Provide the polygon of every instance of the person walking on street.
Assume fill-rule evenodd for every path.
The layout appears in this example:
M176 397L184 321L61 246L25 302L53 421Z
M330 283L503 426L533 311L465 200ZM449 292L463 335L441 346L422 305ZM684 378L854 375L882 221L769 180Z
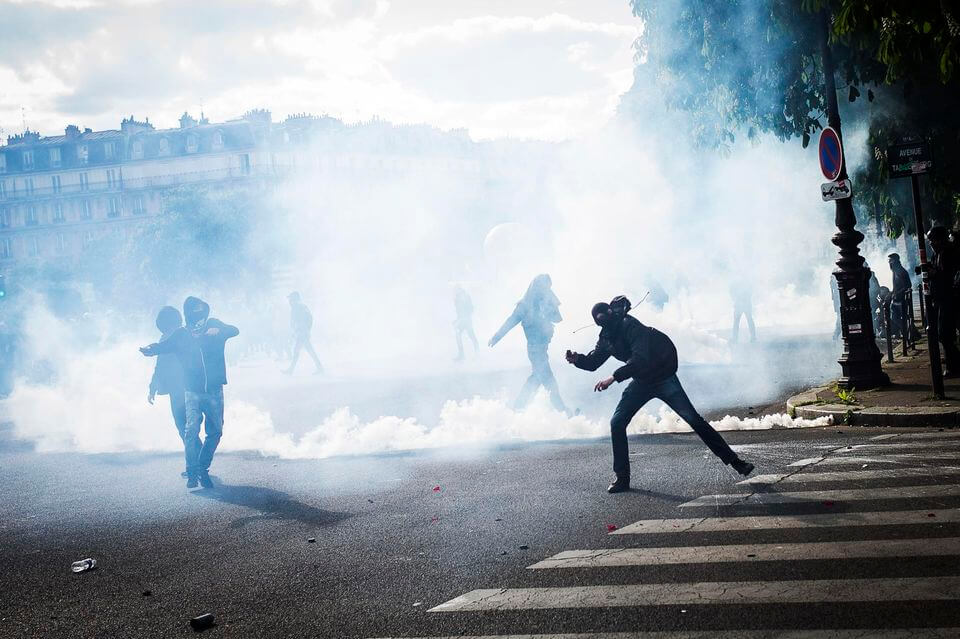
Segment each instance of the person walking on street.
M166 353L158 356L150 383L147 400L153 406L156 395L169 395L170 406L173 419L179 438L184 442L184 431L186 423L185 392L182 367L175 354ZM161 332L161 342L170 338L183 324L181 314L175 307L165 306L158 313L156 320L156 326ZM187 476L186 470L182 475Z
M958 262L954 247L950 244L948 232L943 226L934 226L926 235L934 254L930 267L930 294L937 313L939 339L943 347L945 363L944 377L955 377L960 375L960 352L956 343L957 321L957 288Z
M179 360L183 370L186 423L184 429L184 442L187 471L187 488L196 488L198 483L205 488L214 488L209 473L209 468L222 435L224 406L223 387L227 382L224 349L227 340L240 334L238 329L209 316L209 305L198 297L187 297L182 308L186 326L177 329L166 339L139 349L146 357L174 353ZM202 422L206 438L201 442L199 434Z
M732 335L732 343L738 343L739 330L741 321L741 316L745 316L750 333L751 342L756 342L756 330L752 314L753 307L752 302L752 286L745 278L741 278L734 281L730 287L730 292L734 305Z
M742 475L749 475L754 469L754 464L741 459L717 432L697 411L688 398L677 376L678 360L676 348L668 336L606 303L602 302L594 305L591 312L595 323L602 328L595 349L586 355L567 350L566 361L582 370L595 371L612 356L625 364L614 371L613 375L596 383L594 390L601 393L616 382L631 380L623 393L610 422L615 480L608 488L609 494L629 491L631 474L626 430L633 417L650 399L660 399L690 425L708 447L723 463L731 466Z
M535 391L541 386L548 390L553 407L567 414L567 409L560 395L559 388L549 363L548 348L554 334L554 325L563 319L559 311L560 302L552 290L552 280L548 274L539 274L532 280L523 298L518 302L513 312L487 344L492 348L517 324L521 324L527 341L527 351L532 371L515 402L515 408L520 409L526 406Z
M458 352L455 362L464 360L463 337L464 333L469 338L473 345L475 355L479 349L478 342L473 327L473 313L474 309L471 297L462 286L457 285L455 289L454 298L454 303L456 315L454 322L454 327Z
M289 375L293 373L299 358L302 348L310 355L316 367L315 374L321 374L324 370L311 342L312 315L307 307L301 300L299 292L294 291L287 296L290 304L290 324L294 339L294 344L292 358L290 365L283 373Z

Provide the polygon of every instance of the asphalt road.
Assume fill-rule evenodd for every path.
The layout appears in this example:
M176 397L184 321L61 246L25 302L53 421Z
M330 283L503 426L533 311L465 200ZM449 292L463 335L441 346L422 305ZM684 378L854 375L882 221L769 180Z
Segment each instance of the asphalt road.
M0 436L0 637L171 637L193 635L187 620L206 611L215 615L217 625L203 634L212 637L394 637L633 631L728 630L767 629L775 636L787 629L835 629L871 629L858 636L880 636L874 628L960 627L960 613L950 577L960 576L956 553L935 544L960 535L960 524L951 515L960 505L960 493L949 488L959 477L936 474L951 461L936 462L936 473L806 482L801 474L771 486L738 484L741 478L710 456L694 435L632 437L634 492L612 496L603 491L610 476L609 442L601 440L500 447L475 456L453 451L317 460L289 461L235 454L218 456L213 470L218 487L188 492L178 474L182 463L178 455L39 455ZM884 449L845 449L847 445L872 444L879 431L832 427L824 429L727 433L726 438L763 473L855 472L932 466L922 460L933 448L918 446L916 462L883 463ZM805 554L799 559L709 562L706 558L667 564L531 570L527 567L568 550L741 545L905 539L907 548L866 557ZM621 535L608 532L641 520L752 515L799 515L879 512L881 517L919 509L936 510L940 517L912 523ZM478 589L619 586L609 593L637 593L636 584L667 588L656 603L578 607L552 604L536 609L510 609L510 604L477 611L430 612L437 606ZM683 603L671 587L717 582L746 582L770 602ZM789 587L824 580L856 580L865 590L807 603ZM817 494L793 503L765 503L751 493L879 489L869 493ZM798 459L855 454L873 457L862 463L789 467ZM680 505L703 496L742 493L746 501L727 506L720 497L688 508ZM72 575L69 563L84 557L97 558L95 571ZM880 601L885 587L901 600ZM909 636L959 636L951 634L913 632Z

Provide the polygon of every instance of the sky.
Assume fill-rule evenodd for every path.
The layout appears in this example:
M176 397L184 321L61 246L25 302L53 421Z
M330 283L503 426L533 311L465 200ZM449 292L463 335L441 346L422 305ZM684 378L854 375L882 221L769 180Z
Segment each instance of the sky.
M444 129L466 128L474 139L507 138L560 140L583 137L600 128L614 113L619 97L632 84L633 44L642 27L625 0L135 0L0 0L0 125L4 136L23 131L23 124L46 135L60 134L67 123L97 129L118 128L121 117L149 118L158 128L174 127L181 112L203 113L213 121L225 121L253 108L270 108L276 121L292 113L328 114L352 122L377 117L397 123L428 123Z

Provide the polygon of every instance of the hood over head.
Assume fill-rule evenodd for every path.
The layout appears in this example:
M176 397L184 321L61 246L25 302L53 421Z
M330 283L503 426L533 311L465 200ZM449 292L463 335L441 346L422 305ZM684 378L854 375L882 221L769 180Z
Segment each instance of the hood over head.
M186 298L183 304L183 309L185 321L188 328L193 328L199 324L205 323L209 315L209 305L201 299L192 296Z

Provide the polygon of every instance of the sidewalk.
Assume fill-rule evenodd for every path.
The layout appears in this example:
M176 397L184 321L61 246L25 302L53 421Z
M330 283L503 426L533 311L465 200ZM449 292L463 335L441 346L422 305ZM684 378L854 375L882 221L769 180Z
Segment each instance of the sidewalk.
M787 399L787 411L791 416L810 419L827 416L833 417L834 423L863 426L910 427L917 426L960 427L960 379L944 379L945 400L938 400L933 397L931 373L925 337L917 343L917 349L906 356L901 355L902 347L897 342L893 363L888 363L884 345L881 349L883 356L883 369L890 377L892 385L872 390L854 390L851 403L843 403L836 395L833 384L812 389Z

